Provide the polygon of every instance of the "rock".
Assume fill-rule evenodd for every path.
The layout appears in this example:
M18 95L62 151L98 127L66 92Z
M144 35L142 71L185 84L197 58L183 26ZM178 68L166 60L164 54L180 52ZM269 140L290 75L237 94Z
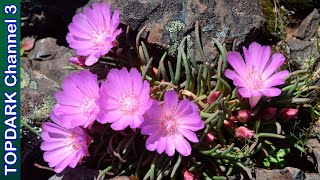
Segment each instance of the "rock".
M125 0L109 0L114 8L118 8L121 12L121 21L135 30L140 30L143 26L147 26L148 35L146 36L148 43L152 43L168 48L170 55L175 55L178 46L181 40L184 36L188 36L188 48L192 47L194 40L194 35L193 30L196 20L198 20L202 29L202 37L204 50L207 58L213 59L215 57L210 57L215 49L213 45L213 37L218 38L220 41L230 43L236 38L240 44L247 38L252 38L257 31L262 27L264 20L259 5L258 1L240 0L235 1L225 0L210 1L196 0L179 0L175 1L167 0L159 0L149 1L133 0L129 1Z
M275 179L288 180L304 180L306 177L306 173L305 173L299 169L290 167L287 167L283 169L276 169L272 170L262 169L258 168L255 170L256 174L255 178L258 180L271 180ZM318 177L320 177L319 175Z
M37 41L36 42L34 48L30 53L29 57L34 60L51 60L56 57L57 58L62 55L69 50L68 49L62 46L58 46L57 43L57 39L52 38L48 37L48 38L41 39Z
M315 34L319 25L320 21L320 17L319 13L317 9L314 9L314 11L304 19L296 30L295 34L293 35L296 37L303 40L310 40Z
M287 47L286 48L286 53L289 54L292 59L298 67L300 69L305 69L313 66L317 61L320 56L320 55L317 49L317 42L314 38L309 41L302 40L294 38L289 38L291 39L286 40Z
M315 158L317 162L316 164L317 164L316 168L319 173L320 171L320 144L319 143L313 147L312 148L312 153L313 153Z

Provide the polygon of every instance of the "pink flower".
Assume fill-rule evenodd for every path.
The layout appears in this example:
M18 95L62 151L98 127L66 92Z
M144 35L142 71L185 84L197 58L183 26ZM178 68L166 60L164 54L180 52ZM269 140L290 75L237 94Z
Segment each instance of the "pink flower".
M74 169L84 156L89 156L88 145L91 141L91 139L85 132L82 128L78 127L71 129L66 129L55 124L50 122L46 122L42 125L42 129L41 137L43 141L41 145L41 150L45 151L43 155L45 161L48 162L50 167L55 167L55 172L59 173L64 170L68 166L69 166Z
M175 91L171 90L166 92L164 96L164 103L160 105L156 100L146 114L146 119L141 126L141 133L145 135L149 135L146 142L146 146L148 150L152 151L156 150L160 154L165 151L169 156L173 156L176 150L184 156L190 155L192 148L187 139L195 143L199 141L195 133L194 132L204 128L204 123L201 119L198 106L192 102L186 99L178 102L178 96Z
M220 96L221 92L219 91L215 92L214 92L209 95L207 99L207 102L210 104L214 103L219 96Z
M143 114L151 107L152 103L149 92L150 90L149 84L146 80L143 81L140 73L134 68L131 69L129 73L125 67L120 70L116 69L112 69L107 76L106 82L102 82L100 92L100 97L99 101L102 111L97 120L101 123L112 123L111 128L115 130L124 130L129 124L131 128L135 128L139 127L144 120Z
M286 120L292 120L297 118L298 116L298 109L288 108L283 108L280 112L281 117Z
M239 112L238 110L237 120L242 123L246 123L250 121L248 120L250 120L252 111L250 110L240 110Z
M116 37L123 31L120 29L116 29L120 23L119 12L118 10L115 10L113 16L109 5L105 3L98 3L96 2L92 4L92 8L85 6L83 9L82 13L76 14L73 18L72 23L68 26L69 32L66 38L71 48L75 49L77 51L77 55L87 57L85 63L88 66L90 66L97 62L100 57L108 53L115 43L113 43L116 39Z
M243 47L243 51L245 59L245 62L239 52L229 52L227 55L227 59L229 63L234 69L234 71L228 69L224 72L226 77L233 80L234 85L238 87L238 91L242 97L249 98L249 102L251 107L255 106L263 95L269 97L274 97L280 95L281 91L279 88L275 88L274 86L280 85L285 83L285 79L290 73L286 70L275 73L274 72L284 63L285 59L283 55L279 53L274 53L270 59L271 51L269 46L262 46L256 42L250 43L249 50Z
M53 111L50 115L50 118L56 123L66 128L72 128L80 126L87 127L94 122L101 108L96 104L96 101L99 97L99 87L98 83L97 76L93 74L87 70L80 72L81 73L76 72L65 78L64 82L62 83L62 87L63 91L60 91L55 94L55 97L58 103L54 106Z
M277 108L272 107L268 107L270 108L267 108L263 111L262 116L263 119L267 120L271 120L275 117L277 112Z
M70 57L69 60L70 62L76 64L80 66L85 66L85 64L86 58L82 56L77 56L79 57Z
M243 126L241 126L235 129L235 135L238 139L243 141L244 140L249 139L253 136L254 132L255 131L250 130L247 128Z

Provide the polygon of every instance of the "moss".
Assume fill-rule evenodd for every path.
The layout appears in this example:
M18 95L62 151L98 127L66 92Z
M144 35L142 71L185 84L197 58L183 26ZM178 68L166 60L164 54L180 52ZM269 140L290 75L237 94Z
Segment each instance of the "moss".
M184 28L185 28L185 23L180 20L173 20L175 21L170 21L167 25L166 27L165 25L165 29L169 34L170 40L171 40L169 49L168 50L168 54L171 55L175 54L179 45L178 37L178 33Z
M263 0L261 3L261 9L263 14L266 19L266 21L264 25L263 32L262 32L264 37L268 37L269 39L267 40L271 41L276 42L284 38L283 35L284 35L284 31L283 27L280 26L280 23L283 23L281 17L282 10L278 7L278 11L281 13L277 15L277 14L275 11L275 7L274 0ZM280 14L280 18L279 16Z
M32 112L28 117L28 119L38 121L42 121L48 118L48 116L52 110L53 107L55 103L50 97L48 97L43 100L43 104L40 106L35 106Z
M37 82L35 81L30 81L30 82L28 87L32 89L37 89Z
M28 87L28 86L30 82L30 76L26 71L25 69L21 67L20 72L20 83L21 89L22 89L26 87Z

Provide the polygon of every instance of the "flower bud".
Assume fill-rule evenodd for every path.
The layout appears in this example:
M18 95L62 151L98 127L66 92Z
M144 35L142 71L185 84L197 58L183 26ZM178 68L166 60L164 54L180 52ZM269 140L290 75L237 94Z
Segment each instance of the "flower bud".
M70 62L76 64L80 66L85 66L85 62L86 58L81 56L77 56L79 57L70 57L69 60Z
M221 92L219 91L217 91L212 93L208 96L207 101L210 105L211 104L214 103L219 96L220 96Z
M297 118L298 110L299 109L289 108L283 108L280 112L281 117L285 120L292 120Z
M206 141L210 143L211 142L213 142L215 138L213 134L212 133L208 133L206 137Z
M228 120L233 122L237 121L237 117L235 116L230 116L228 119Z
M23 51L28 51L32 49L34 45L35 41L35 38L33 37L26 37L22 39L21 44L21 49L25 50Z
M197 175L190 172L186 170L183 170L182 172L184 180L199 180L199 177Z
M263 111L262 116L263 119L267 120L271 120L275 117L277 112L277 108L272 107L268 107L270 108L267 108Z
M234 130L237 128L236 124L233 123L233 122L226 120L224 120L224 124L226 127L231 129Z
M243 126L239 126L241 127L236 128L235 133L235 135L239 140L244 141L244 140L249 139L253 136L254 132L255 131L250 130L247 128Z
M250 110L241 110L237 112L239 113L238 114L237 117L238 121L242 123L246 123L250 121L248 120L250 120L252 111Z

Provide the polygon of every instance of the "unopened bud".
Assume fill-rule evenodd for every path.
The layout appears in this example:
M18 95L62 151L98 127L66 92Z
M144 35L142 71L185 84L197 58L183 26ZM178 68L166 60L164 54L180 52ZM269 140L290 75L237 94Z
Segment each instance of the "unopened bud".
M215 138L213 134L212 133L208 133L206 137L206 141L209 142L213 142Z
M281 117L285 120L292 120L297 118L298 113L298 109L290 108L283 108L280 112Z
M238 121L242 123L246 123L250 121L248 120L250 120L252 111L250 110L241 110L237 112L239 113L238 114L237 117Z
M207 101L210 105L211 104L215 102L216 100L220 95L221 94L220 91L217 91L212 93L208 96Z
M241 127L236 128L235 133L235 135L239 140L244 141L244 140L249 139L253 136L254 132L255 131L250 130L247 128L243 126L239 126Z

